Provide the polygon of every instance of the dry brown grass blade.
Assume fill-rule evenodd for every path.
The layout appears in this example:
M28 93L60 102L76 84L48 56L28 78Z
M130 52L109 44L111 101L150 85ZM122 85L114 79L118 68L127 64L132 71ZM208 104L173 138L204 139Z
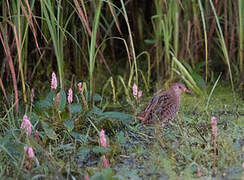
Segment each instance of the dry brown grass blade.
M229 38L228 33L228 27L227 12L227 0L224 0L224 28L225 42L225 43L228 48L228 36Z
M17 82L16 75L14 67L12 58L11 53L8 42L7 38L8 36L6 32L4 30L1 24L0 29L1 30L0 37L1 41L6 55L7 56L10 69L13 81L13 85L15 94L15 105L16 103L15 110L17 114L19 109L19 103L18 105L19 100L18 95ZM3 32L3 36L2 34Z
M85 5L83 0L81 2L81 3L84 14L85 19L88 23L88 17L86 11Z
M216 31L217 26L216 19L214 18L214 13L211 11L210 17L213 17L212 20L212 22L208 24L211 24L209 29L207 37L208 37L209 46L208 47L209 57L211 57L211 53L212 45L214 44L213 41L214 32ZM222 9L223 3L217 1L216 0L214 4L217 14L220 14L220 12Z
M114 13L114 11L110 1L109 0L108 5L110 10L115 22L115 24L121 36L122 36L122 33L120 28L119 23Z
M9 102L7 96L6 91L3 84L1 77L0 78L0 86L2 90L7 103L9 106Z
M33 17L30 6L27 0L25 0L25 3L27 7L28 11L28 14L23 4L21 3L23 2L20 3L21 7L22 10L27 19L29 25L30 25L35 41L35 43L39 53L41 54L41 53L37 39L37 35L34 25L32 18L33 20Z
M35 24L42 36L46 43L48 43L48 41L42 31L39 25L39 24L36 19L35 16L32 16L33 19Z
M86 15L86 19L83 12L84 11L85 13L86 11L84 5L83 7L83 11L81 9L78 1L76 0L74 0L74 2L79 14L79 16L87 31L90 37L92 34L92 33L88 23L87 17Z
M8 14L11 15L10 12L10 6L8 0L6 2L8 9Z
M22 88L23 98L25 103L27 103L27 98L25 86L24 74L23 70L22 57L21 52L22 54L22 48L19 37L17 33L16 26L10 23L11 26L13 30L16 44L17 51L18 55L19 69L21 77Z
M190 46L188 45L190 45L190 41L191 29L191 21L188 20L187 23L187 32L186 45L186 49L188 50Z

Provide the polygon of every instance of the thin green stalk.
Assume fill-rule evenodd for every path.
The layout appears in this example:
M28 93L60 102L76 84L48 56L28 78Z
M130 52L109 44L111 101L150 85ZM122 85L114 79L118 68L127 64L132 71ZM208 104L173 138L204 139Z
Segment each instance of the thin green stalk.
M100 131L98 129L89 117L87 118L88 120L97 132L99 135Z
M174 53L176 57L178 57L178 53L179 39L179 12L178 1L172 1L173 5L173 12L174 12L173 16L173 20L172 20L174 27L174 33L173 38L174 36ZM171 79L173 79L173 77L172 68L174 67L174 63L172 61L171 64L172 62L171 67L172 67L171 69L170 76L171 74Z
M144 51L140 53L137 57L138 60L142 55L146 55L147 63L147 78L144 78L146 77L142 74L143 78L143 80L144 80L147 92L149 92L150 83L151 71L151 65L150 54L146 51ZM142 73L142 70L141 72Z
M16 43L18 55L19 68L21 77L22 89L23 90L24 102L27 103L26 89L25 86L24 69L24 58L22 58L22 50L21 46L22 42L22 34L23 32L21 28L22 26L22 29L24 24L22 20L21 22L20 7L20 1L17 1L17 5L16 3L17 9L17 24L13 25L13 28L15 36ZM17 27L17 31L16 33L16 28L14 27Z
M225 41L222 31L219 21L219 19L216 13L214 6L212 2L212 0L210 0L210 2L212 9L213 10L217 25L218 29L217 28L218 32L218 37L219 37L218 39L220 43L222 51L223 51L224 57L224 59L225 57L224 62L227 64L229 73L230 80L231 82L232 90L234 93L234 86L233 82L232 73L230 65L230 61L227 49L225 42Z
M193 33L193 40L192 38L194 45L196 42L196 44L193 49L194 52L192 53L195 55L194 59L196 60L200 59L199 58L199 47L202 46L203 46L202 43L201 30L199 21L200 17L198 16L200 16L198 7L197 2L198 1L193 1L192 5L193 13L193 28L194 26ZM193 66L194 64L194 60L192 62ZM200 43L197 43L197 41L200 41Z
M103 87L102 92L102 98L104 95L104 93L106 89L107 89L109 84L111 85L111 88L109 88L109 92L111 92L112 89L113 98L113 102L115 105L116 101L116 96L114 82L113 77L110 77L107 81Z
M89 49L89 70L90 86L90 90L91 94L90 98L92 98L93 88L94 88L93 85L94 78L93 75L95 64L95 60L96 56L95 53L96 41L97 31L99 23L99 21L101 10L102 5L103 1L101 0L99 0L98 4L97 4L94 18L93 23L92 33L90 46Z
M205 109L207 110L209 105L210 100L215 89L222 74L220 74L214 84L208 97L207 104Z
M244 10L244 4L243 0L239 0L238 3L239 1L239 9L238 7L239 15L239 64L240 72L242 73L244 67L243 65L243 61L244 45L244 23L243 25L244 17L244 13L243 8Z
M45 0L47 1L41 1L41 8L45 18L50 34L53 44L55 52L56 57L57 59L58 69L60 80L60 87L63 88L63 70L64 64L63 57L64 33L62 29L62 25L61 8L61 0L57 2L57 14L54 14L55 10L54 10L50 0Z
M156 15L152 16L151 19L154 31L155 40L156 52L155 51L156 57L156 71L157 77L159 80L160 72L160 64L162 53L162 49L163 49L161 41L162 41L162 36L163 30L162 32L163 26L163 22L162 24L161 20L163 16L163 12L162 1L156 0L155 2L154 0L156 11ZM161 1L161 5L160 3Z
M138 74L137 65L135 52L133 40L132 36L132 32L131 31L129 22L127 14L123 0L120 0L121 3L124 16L127 26L129 35L130 44L132 57L133 57L134 64L134 68L133 66L132 69L135 68L136 84L138 84ZM128 85L130 88L130 83L132 82L128 81L129 84Z
M26 21L24 17L23 19L20 9L21 11L21 3L20 1L14 2L12 0L11 5L13 13L13 14L17 14L11 18L11 22L10 24L12 28L13 31L16 44L17 52L18 56L18 62L21 80L22 89L23 93L23 99L26 104L27 102L27 97L25 83L25 78L27 75L27 63L26 58L27 60L28 44L28 26L27 19Z
M165 68L164 69L165 71L171 69L169 68L170 66L170 46L172 31L171 19L170 18L172 17L168 16L171 14L168 12L167 15L165 15L161 21L162 25L163 36L163 40L165 48L165 52L164 61ZM167 73L169 72L164 72ZM167 10L169 11L171 10Z
M206 24L204 15L204 11L201 3L201 0L198 0L198 2L201 14L202 21L204 33L205 50L205 83L207 83L208 73L208 43L207 39Z
M121 83L123 85L126 97L127 102L130 102L131 100L128 87L126 85L122 76L121 77L119 74L118 79Z

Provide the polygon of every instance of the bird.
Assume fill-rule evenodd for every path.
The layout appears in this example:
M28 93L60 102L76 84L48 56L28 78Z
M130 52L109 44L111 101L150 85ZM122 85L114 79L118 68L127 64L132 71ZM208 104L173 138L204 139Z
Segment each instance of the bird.
M173 83L170 87L170 88L163 92L160 92L153 97L149 102L146 107L146 108L136 115L136 118L140 120L142 123L147 124L151 124L157 121L158 121L162 122L162 126L166 125L175 118L176 115L179 110L180 106L180 97L183 92L191 93L192 92L188 89L186 87L183 83L177 82L178 83Z

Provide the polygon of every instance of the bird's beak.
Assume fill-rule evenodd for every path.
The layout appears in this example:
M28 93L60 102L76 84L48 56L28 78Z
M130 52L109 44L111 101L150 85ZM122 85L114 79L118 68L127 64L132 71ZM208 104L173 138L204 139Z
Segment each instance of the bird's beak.
M185 88L184 87L184 92L191 94L192 93L189 89Z

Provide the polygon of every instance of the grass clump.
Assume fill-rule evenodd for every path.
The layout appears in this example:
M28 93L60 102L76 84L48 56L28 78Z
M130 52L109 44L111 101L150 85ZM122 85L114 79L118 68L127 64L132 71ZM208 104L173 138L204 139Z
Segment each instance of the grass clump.
M216 88L209 103L208 109L205 109L208 97L182 96L182 106L177 118L169 125L163 129L155 137L155 127L142 125L134 118L133 113L137 103L128 104L125 100L126 106L131 106L133 110L127 108L118 110L114 107L107 108L104 103L99 103L102 97L97 94L93 96L94 106L89 105L89 94L82 85L73 89L73 101L67 101L68 92L62 89L53 89L45 98L33 103L32 111L27 111L26 114L32 125L30 135L26 134L26 129L22 127L22 117L16 120L12 109L6 112L5 116L1 118L1 148L2 155L0 161L2 165L1 172L2 177L23 178L27 179L38 178L51 179L55 178L64 179L70 178L77 179L88 177L92 179L102 178L109 179L135 179L162 178L166 179L191 178L199 176L199 168L202 177L242 177L241 165L243 160L244 134L243 112L244 108L241 98L237 98L233 101L231 90L219 84ZM214 114L217 120L216 153L216 160L214 160L214 151L211 118ZM34 157L30 157L29 153L25 150L24 146L33 147ZM105 143L101 141L101 130L104 130Z

